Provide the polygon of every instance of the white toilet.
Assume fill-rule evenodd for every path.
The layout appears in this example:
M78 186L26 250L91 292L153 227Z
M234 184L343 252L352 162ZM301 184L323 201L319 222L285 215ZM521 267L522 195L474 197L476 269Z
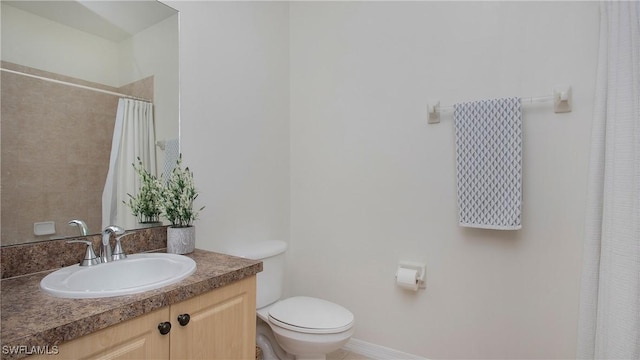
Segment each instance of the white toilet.
M301 296L281 299L284 273L284 254L288 245L282 241L264 241L235 248L230 254L263 262L263 271L257 274L257 325L256 340L263 352L264 360L279 359L326 359L326 354L338 349L348 342L353 333L354 315L348 310L337 304L317 298Z

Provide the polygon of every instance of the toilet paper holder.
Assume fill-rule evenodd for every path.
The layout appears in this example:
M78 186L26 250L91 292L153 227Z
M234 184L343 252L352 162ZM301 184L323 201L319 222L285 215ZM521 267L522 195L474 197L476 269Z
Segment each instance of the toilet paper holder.
M418 288L426 288L426 264L424 263L409 261L400 261L398 267L396 274L396 280L398 275L397 272L401 269L415 270L417 272L416 281L417 285L418 283Z

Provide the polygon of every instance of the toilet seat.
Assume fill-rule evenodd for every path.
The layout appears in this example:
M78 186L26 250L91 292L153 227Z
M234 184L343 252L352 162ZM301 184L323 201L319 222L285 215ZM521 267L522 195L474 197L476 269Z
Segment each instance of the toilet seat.
M339 305L325 300L309 297L300 296L286 299L278 302L269 309L269 321L275 325L296 332L311 334L328 334L339 333L348 330L353 326L354 316L350 311Z

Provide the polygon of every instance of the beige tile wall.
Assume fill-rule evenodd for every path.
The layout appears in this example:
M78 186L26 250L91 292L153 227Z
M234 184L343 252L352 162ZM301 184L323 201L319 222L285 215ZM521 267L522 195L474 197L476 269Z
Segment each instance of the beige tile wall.
M99 232L101 225L101 196L107 172L118 97L14 74L2 72L1 84L1 114L0 118L1 152L1 244L6 245L48 239L52 236L72 236L80 234L78 229L67 225L68 221L75 218L84 220L92 233ZM33 235L33 223L54 220L56 227L56 235L37 236Z

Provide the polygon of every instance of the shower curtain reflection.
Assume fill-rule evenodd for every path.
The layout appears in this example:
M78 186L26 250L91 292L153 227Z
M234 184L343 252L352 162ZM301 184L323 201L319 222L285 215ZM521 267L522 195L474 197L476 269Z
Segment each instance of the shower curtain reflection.
M138 177L132 164L137 163L137 157L141 160L144 167L152 174L157 174L156 167L155 127L153 112L153 104L148 102L129 99L119 99L111 150L108 173L106 179L102 199L102 229L111 224L120 226L126 229L137 228L137 220L124 202L129 200L128 194L136 195L140 185Z

